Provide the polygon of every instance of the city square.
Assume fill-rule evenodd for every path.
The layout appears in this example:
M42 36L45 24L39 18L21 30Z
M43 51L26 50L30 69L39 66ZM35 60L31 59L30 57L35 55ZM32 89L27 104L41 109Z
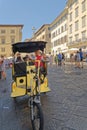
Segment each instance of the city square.
M87 67L85 64L83 69L75 68L71 65L66 63L66 65L61 67L56 67L55 65L51 66L49 64L48 68L48 72L49 86L51 88L51 92L46 93L41 95L41 102L44 115L44 130L87 130L87 79L86 81L87 73ZM0 114L1 112L0 121L0 129L3 130L31 130L31 125L30 121L29 108L27 105L28 97L25 96L23 97L18 98L16 105L13 99L11 97L11 84L12 80L11 73L11 69L7 69L7 79L5 80L1 80L0 83L2 87L0 87Z
M6 4L6 0L1 0L0 3L0 130L87 130L87 0L65 0L57 1L59 0L51 1L39 1L15 1L9 0Z

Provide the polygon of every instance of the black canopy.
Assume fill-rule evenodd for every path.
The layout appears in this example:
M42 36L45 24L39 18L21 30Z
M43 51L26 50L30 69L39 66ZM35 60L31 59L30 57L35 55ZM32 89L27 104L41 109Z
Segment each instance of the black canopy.
M27 53L34 52L37 50L39 50L43 51L46 46L46 43L48 42L42 41L31 41L27 42L20 42L12 44L12 49L14 54L17 52L23 52Z

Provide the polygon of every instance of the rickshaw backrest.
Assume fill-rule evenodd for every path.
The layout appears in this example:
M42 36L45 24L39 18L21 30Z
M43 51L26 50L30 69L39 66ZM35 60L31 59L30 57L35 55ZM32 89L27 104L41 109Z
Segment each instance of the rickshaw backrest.
M26 62L17 62L19 63L14 63L14 70L15 76L21 76L26 75Z

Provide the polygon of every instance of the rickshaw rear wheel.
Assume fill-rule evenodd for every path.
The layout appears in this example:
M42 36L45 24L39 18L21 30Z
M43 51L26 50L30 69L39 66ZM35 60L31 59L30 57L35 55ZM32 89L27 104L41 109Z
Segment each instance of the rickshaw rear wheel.
M31 108L31 114L30 112L31 118L31 122L33 130L43 130L44 124L43 111L42 113L41 105L38 103L33 102L33 112ZM33 118L33 119L32 120L32 118Z

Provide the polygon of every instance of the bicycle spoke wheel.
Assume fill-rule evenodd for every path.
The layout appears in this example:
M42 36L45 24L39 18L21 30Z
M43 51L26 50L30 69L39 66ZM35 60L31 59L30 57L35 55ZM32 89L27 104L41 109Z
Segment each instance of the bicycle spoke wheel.
M33 130L43 130L44 123L43 114L41 107L41 105L37 103L34 102L33 105L33 109L31 109L31 121Z

